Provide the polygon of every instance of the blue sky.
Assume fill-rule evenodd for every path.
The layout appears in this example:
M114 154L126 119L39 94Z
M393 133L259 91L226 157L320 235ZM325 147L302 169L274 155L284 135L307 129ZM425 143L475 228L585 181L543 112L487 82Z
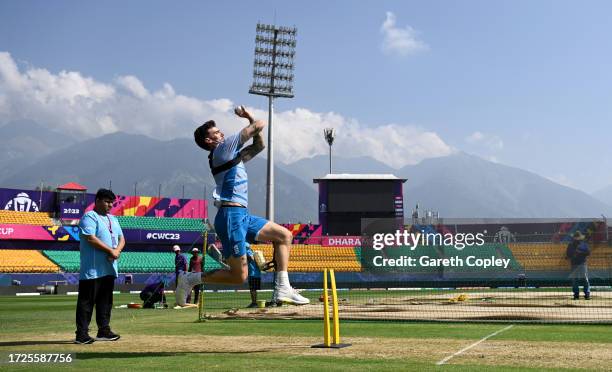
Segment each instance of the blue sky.
M265 116L266 99L247 94L251 76L256 22L296 26L298 30L295 99L277 100L279 159L288 162L327 151L320 132L324 126L338 126L338 152L349 156L370 155L397 167L462 150L498 162L526 169L564 184L590 192L612 183L612 126L612 62L610 43L612 6L609 2L529 1L389 1L369 2L347 1L228 1L145 2L15 1L0 0L0 52L4 52L4 80L0 79L0 122L27 117L60 130L72 130L91 136L121 129L166 138L189 136L192 124L211 117L229 121L232 130L240 125L230 115L232 105L242 102ZM23 84L8 84L12 63ZM88 97L87 105L74 96ZM65 100L52 98L66 94Z

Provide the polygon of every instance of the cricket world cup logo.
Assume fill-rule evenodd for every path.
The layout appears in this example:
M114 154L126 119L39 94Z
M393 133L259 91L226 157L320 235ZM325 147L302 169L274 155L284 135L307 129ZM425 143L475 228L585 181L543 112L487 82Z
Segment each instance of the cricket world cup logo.
M11 210L23 212L39 212L39 208L37 204L32 200L30 198L28 194L24 192L20 193L14 198L8 201L4 208L6 210Z

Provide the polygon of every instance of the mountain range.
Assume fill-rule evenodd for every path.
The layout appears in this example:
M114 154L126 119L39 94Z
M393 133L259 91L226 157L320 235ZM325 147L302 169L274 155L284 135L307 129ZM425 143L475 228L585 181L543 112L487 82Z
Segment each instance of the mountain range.
M592 195L596 198L600 200L609 205L612 205L612 185L609 185L605 187L594 192Z
M141 135L116 133L82 141L78 141L69 136L53 132L34 122L11 122L0 127L1 159L0 186L33 189L41 183L54 186L72 181L86 185L90 191L111 185L116 193L128 195L145 195L196 198L210 197L214 183L207 164L207 154L195 146L190 138L161 141ZM538 217L557 218L599 217L612 214L612 197L612 185L594 196L553 182L534 173L488 161L476 156L460 152L449 156L424 160L417 164L395 169L369 157L349 158L333 156L333 173L389 173L408 180L404 183L404 199L407 212L418 203L421 208L437 211L442 217L487 218ZM316 185L312 181L329 173L329 157L321 155L288 164L279 163L275 167L275 220L282 222L316 222L318 198ZM258 156L246 164L249 175L249 207L254 214L265 215L266 159Z

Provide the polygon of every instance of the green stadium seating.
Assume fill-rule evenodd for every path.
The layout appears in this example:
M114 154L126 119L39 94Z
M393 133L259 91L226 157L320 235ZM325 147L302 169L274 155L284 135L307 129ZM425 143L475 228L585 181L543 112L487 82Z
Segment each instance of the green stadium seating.
M80 265L80 251L64 251L46 250L42 252L47 258L56 263L64 272L78 272Z
M123 252L118 263L119 272L124 273L155 273L174 272L174 259L175 254L171 252ZM61 267L64 272L78 272L80 265L80 251L43 251L44 255ZM205 270L209 270L221 268L219 264L207 255L205 262ZM188 261L191 255L184 254Z
M205 225L201 219L181 218L169 218L126 216L116 216L121 227L125 229L136 229L159 230L170 230L193 231L204 231Z

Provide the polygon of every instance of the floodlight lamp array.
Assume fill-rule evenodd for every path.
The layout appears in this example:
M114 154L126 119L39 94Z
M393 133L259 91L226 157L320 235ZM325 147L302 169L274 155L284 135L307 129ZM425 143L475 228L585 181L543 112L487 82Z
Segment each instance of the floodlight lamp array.
M277 97L293 97L293 86L294 76L293 72L295 65L294 61L295 53L297 29L294 27L280 27L258 23L256 28L255 49L253 76L253 81L249 93Z
M332 146L333 143L335 138L335 129L333 128L326 128L322 131L324 132L324 136L329 146Z

